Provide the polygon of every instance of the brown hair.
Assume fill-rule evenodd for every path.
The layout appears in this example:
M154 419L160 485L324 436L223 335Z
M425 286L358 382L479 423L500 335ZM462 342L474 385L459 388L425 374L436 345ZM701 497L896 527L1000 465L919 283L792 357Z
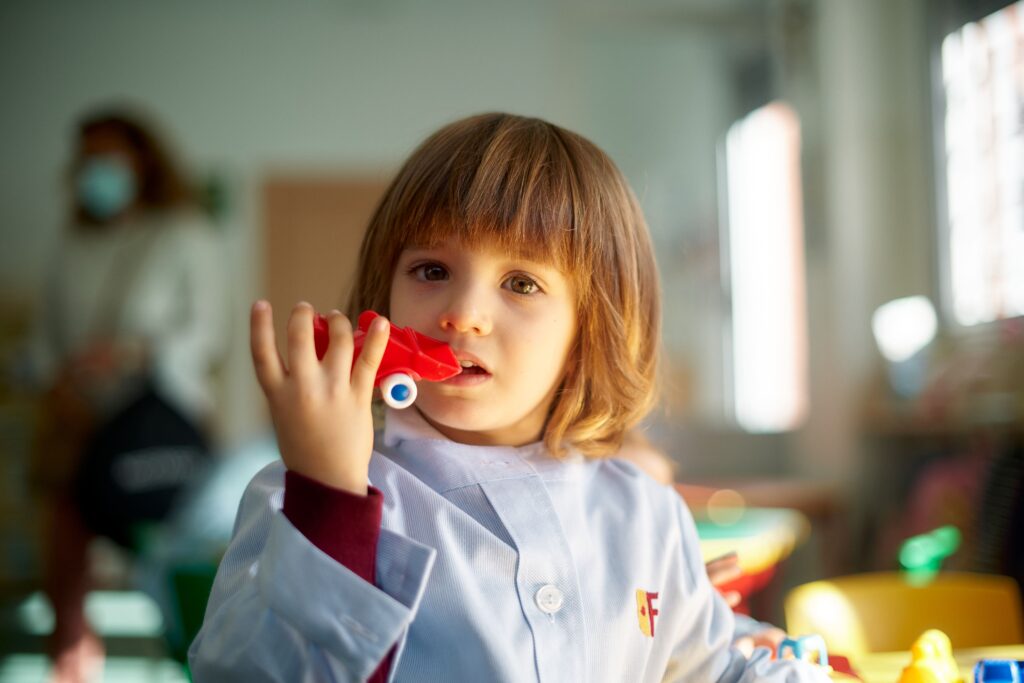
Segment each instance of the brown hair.
M187 181L186 176L167 144L157 132L158 128L141 111L122 105L95 111L81 118L76 127L78 141L98 132L111 132L121 138L132 151L138 165L138 189L136 205L145 210L160 211L199 205L197 194ZM97 223L76 201L72 208L76 224L87 226ZM76 157L72 164L72 172L76 171L82 160L80 151L76 150Z
M430 136L407 160L390 185L372 217L362 244L358 269L348 308L352 317L369 308L388 315L391 281L400 255L407 246L431 247L453 238L465 244L495 242L510 253L554 264L573 281L577 295L579 331L545 427L544 440L550 452L560 456L566 443L593 457L616 452L626 431L647 413L655 401L660 349L660 287L649 232L635 196L610 158L587 139L543 120L491 112L456 121Z

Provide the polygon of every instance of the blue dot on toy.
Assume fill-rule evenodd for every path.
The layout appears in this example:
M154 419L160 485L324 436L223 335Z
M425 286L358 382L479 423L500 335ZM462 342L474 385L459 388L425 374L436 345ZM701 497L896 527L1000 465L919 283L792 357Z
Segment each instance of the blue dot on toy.
M407 400L410 394L410 390L407 386L399 384L395 386L391 389L391 395L393 399L400 402Z

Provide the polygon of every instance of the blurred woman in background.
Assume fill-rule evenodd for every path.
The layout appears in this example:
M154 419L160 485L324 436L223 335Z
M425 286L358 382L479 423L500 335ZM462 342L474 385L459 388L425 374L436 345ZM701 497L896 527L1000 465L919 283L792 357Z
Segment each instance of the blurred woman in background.
M68 186L70 200L68 225L48 275L31 348L35 378L45 393L30 474L44 499L43 582L57 617L49 648L54 661L53 682L86 681L102 667L104 647L84 616L84 599L90 587L87 547L95 534L103 535L136 550L141 529L165 515L175 494L196 472L208 452L212 398L210 371L225 346L226 310L223 258L199 207L198 196L152 127L135 111L119 108L92 113L77 125Z

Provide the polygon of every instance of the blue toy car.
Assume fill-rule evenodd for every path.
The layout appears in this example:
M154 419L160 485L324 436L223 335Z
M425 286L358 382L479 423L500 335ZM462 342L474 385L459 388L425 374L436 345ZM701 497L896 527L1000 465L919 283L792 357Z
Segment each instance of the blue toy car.
M1022 683L1022 666L1023 662L1011 660L1004 660L986 659L978 662L974 669L974 683Z

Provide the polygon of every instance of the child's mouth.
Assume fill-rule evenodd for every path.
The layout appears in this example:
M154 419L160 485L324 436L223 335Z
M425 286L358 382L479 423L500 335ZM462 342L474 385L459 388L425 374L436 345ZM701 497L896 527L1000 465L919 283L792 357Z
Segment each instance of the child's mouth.
M443 383L458 386L473 386L485 382L491 378L491 374L483 368L471 362L464 361L461 372L457 375L448 379Z

